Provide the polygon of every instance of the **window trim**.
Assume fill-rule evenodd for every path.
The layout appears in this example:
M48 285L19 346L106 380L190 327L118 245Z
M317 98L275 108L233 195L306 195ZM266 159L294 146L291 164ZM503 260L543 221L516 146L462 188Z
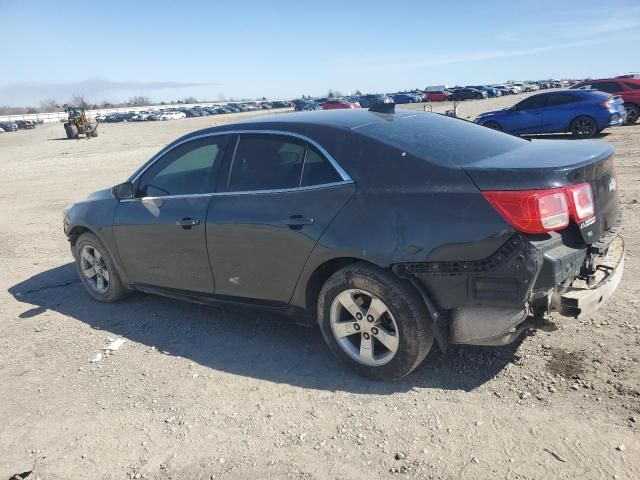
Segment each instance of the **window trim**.
M235 129L217 132L211 132L187 138L181 141L176 143L164 151L160 151L153 157L147 163L129 182L133 183L137 182L143 174L157 162L174 149L188 142L208 137L224 135L237 135L236 144L233 151L234 158L241 134L258 134L279 135L292 137L300 139L316 147L321 154L327 159L336 171L342 180L337 182L302 187L300 186L286 189L268 190L260 190L229 192L216 192L197 194L172 195L152 197L144 197L118 200L121 202L127 202L147 200L179 198L190 198L235 195L247 195L271 193L283 193L333 187L348 184L354 184L353 180L329 152L316 141L304 135L294 132L290 132L278 130L250 129Z

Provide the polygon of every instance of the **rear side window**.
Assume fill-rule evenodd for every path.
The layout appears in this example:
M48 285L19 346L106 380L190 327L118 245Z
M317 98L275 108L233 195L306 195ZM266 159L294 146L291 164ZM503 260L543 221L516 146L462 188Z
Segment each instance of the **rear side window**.
M228 188L229 192L270 190L294 188L299 187L306 146L305 142L295 138L278 135L254 134L245 134L240 137L230 174Z
M308 186L320 185L338 182L342 180L333 166L316 148L310 145L308 148L304 163L301 186L303 187Z
M623 82L626 87L636 90L640 90L640 83Z
M576 102L580 100L580 98L578 98L574 95L566 94L554 94L549 96L549 105L550 107L570 104Z

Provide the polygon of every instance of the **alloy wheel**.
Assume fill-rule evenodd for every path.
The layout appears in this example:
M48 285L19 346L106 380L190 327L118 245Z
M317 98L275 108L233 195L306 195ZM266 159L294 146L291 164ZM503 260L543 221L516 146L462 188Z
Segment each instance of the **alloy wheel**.
M640 115L640 108L634 105L625 105L625 109L627 113L627 118L626 123L629 124L633 124L637 122Z
M580 118L574 121L572 132L575 136L580 137L585 137L587 138L592 137L596 130L596 126L592 119L586 118Z
M104 294L108 291L110 284L110 276L108 268L103 258L98 249L90 245L85 245L82 249L80 254L81 268L87 284L91 289L100 294Z
M399 348L399 330L398 325L386 304L380 298L369 292L358 289L349 289L343 291L335 297L331 305L330 322L332 332L340 348L354 360L368 366L378 366L385 365L393 359Z

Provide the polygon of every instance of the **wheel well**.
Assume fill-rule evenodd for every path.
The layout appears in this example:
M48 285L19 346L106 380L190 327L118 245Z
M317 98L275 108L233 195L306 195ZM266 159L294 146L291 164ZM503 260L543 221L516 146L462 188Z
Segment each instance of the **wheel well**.
M306 307L312 311L315 311L320 291L327 280L333 274L347 265L357 262L362 260L354 258L335 258L324 263L317 267L311 275L306 287L305 302Z
M72 246L75 246L75 244L79 236L86 232L93 233L88 228L81 226L77 226L72 228L68 235L69 240Z

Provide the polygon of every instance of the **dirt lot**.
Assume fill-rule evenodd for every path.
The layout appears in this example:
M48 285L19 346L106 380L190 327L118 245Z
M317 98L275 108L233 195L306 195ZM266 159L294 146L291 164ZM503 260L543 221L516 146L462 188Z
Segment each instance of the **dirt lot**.
M627 269L620 288L605 309L582 321L560 319L558 332L536 332L504 348L453 347L445 354L434 351L416 372L399 383L383 384L363 380L338 365L325 347L319 331L290 325L287 320L249 311L198 306L138 293L120 304L106 305L90 300L77 279L63 232L61 209L89 193L121 181L163 145L186 132L246 114L163 122L102 125L99 139L66 141L61 124L0 135L0 385L0 480L33 469L41 479L177 479L248 478L339 479L372 478L477 479L498 478L521 479L640 479L640 321L638 317L640 282L640 173L640 125L615 129L601 139L616 145L619 182L626 219ZM461 103L463 117L515 103L515 97ZM106 354L102 350L113 338L128 339L116 353Z

